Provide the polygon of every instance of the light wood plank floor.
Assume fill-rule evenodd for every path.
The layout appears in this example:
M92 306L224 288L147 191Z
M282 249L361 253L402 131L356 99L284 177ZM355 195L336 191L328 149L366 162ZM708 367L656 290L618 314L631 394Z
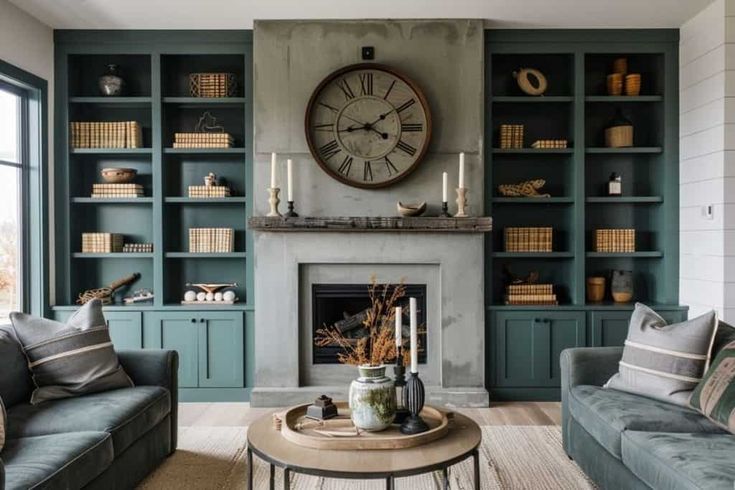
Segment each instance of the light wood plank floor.
M490 408L462 409L457 410L473 419L480 425L561 425L560 402L504 402L492 404ZM272 408L251 408L248 403L179 403L179 426L246 426L259 417L276 410Z

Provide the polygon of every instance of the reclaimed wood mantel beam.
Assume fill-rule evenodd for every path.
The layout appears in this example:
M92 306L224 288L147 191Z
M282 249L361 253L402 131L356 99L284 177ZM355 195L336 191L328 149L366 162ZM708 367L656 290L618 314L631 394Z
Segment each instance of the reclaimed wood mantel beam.
M454 218L448 217L302 217L292 218L270 217L253 217L248 220L248 225L251 230L262 232L412 232L435 233L486 233L492 231L492 218L487 217Z

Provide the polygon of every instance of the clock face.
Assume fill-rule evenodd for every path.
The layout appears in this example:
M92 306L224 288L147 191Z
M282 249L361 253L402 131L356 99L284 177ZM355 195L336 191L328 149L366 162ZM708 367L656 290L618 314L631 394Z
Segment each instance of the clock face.
M373 64L360 64L346 67L331 74L318 86L311 98L306 113L306 137L312 154L320 166L331 176L348 185L365 188L374 188L387 186L403 178L413 171L425 154L429 143L431 131L431 117L425 98L416 85L406 77L385 66Z

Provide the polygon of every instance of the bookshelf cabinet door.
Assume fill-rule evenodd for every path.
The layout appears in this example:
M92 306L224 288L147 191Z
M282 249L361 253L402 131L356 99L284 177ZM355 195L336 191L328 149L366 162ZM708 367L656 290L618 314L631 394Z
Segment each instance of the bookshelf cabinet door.
M244 331L243 314L239 312L202 312L198 315L200 320L199 343L200 354L199 377L199 386L210 388L235 388L244 386Z
M497 387L533 387L544 388L560 386L559 356L562 350L569 347L584 346L586 342L585 323L585 313L580 311L560 311L552 312L541 310L498 312L495 316L496 365Z
M179 356L179 388L199 388L199 366L200 362L199 347L199 334L200 328L199 315L195 312L153 312L145 314L145 342L147 348L156 348L176 350Z

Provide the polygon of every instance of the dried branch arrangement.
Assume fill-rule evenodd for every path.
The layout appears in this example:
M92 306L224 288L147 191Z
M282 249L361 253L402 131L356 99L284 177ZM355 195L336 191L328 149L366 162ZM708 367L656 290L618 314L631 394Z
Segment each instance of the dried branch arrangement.
M324 326L316 331L315 344L320 347L331 346L338 346L344 351L338 354L338 361L343 364L358 366L362 365L377 366L395 361L397 353L395 339L395 307L399 305L399 300L405 296L406 290L403 280L398 285L384 284L378 284L376 276L371 276L370 285L368 289L371 305L366 314L361 327L367 334L357 339L348 338L337 328L333 326ZM402 340L404 363L410 362L409 340L405 335Z

